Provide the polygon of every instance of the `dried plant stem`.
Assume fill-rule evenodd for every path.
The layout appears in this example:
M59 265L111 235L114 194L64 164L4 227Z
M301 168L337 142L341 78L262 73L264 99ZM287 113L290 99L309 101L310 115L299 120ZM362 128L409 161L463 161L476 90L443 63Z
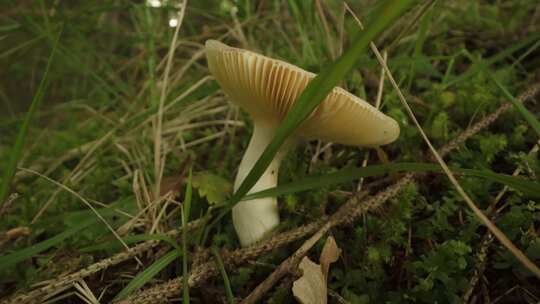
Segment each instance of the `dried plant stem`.
M473 275L469 281L469 285L467 290L463 295L462 299L462 303L468 303L471 296L479 280L482 276L486 267L487 257L488 250L494 239L491 233L487 232L483 237L478 251L475 258L476 262L476 267L473 273Z
M54 180L40 173L30 169L23 168L19 168L19 170L34 174L52 183L62 189L70 193L76 197L83 202L83 204L91 210L101 222L103 222L108 229L123 246L128 250L130 249L129 247L107 221L97 211L87 200L78 193L65 185ZM142 265L142 263L138 260L136 261Z
M0 218L5 214L7 214L13 203L19 196L19 194L17 193L11 193L3 203L1 201L0 203L2 203L0 209Z
M489 246L492 244L494 239L492 234L489 231L484 234L475 258L475 263L476 267L470 280L469 281L468 288L463 295L462 299L462 303L468 303L471 296L479 280L482 276L485 270L487 262L487 254L489 250ZM494 218L503 208L497 209L497 205L504 195L509 189L509 187L505 185L501 191L497 195L491 205L492 206L491 210L493 215L490 217ZM539 151L540 146L540 141L536 144L535 144L528 154L530 155ZM518 167L514 172L513 176L519 175L522 169Z

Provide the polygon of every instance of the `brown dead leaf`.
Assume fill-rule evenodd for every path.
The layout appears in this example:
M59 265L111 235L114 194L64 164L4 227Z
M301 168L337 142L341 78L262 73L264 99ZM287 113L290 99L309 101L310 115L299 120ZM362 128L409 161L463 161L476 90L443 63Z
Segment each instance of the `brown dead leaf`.
M337 245L335 239L331 236L329 236L326 241L322 250L321 255L319 260L321 265L322 272L326 281L328 278L328 274L330 265L338 260L341 253L341 249Z
M308 257L304 257L299 265L299 267L304 275L293 283L292 291L295 298L302 304L327 304L327 290L326 281L322 271L321 266L311 261Z
M21 237L25 236L29 236L31 234L31 230L30 228L25 226L23 226L19 227L13 228L5 232L4 236L2 237L6 240L12 240Z
M160 190L160 196L163 196L170 192L172 193L173 197L178 196L180 192L181 187L184 181L184 175L180 175L169 176L163 177L161 181Z

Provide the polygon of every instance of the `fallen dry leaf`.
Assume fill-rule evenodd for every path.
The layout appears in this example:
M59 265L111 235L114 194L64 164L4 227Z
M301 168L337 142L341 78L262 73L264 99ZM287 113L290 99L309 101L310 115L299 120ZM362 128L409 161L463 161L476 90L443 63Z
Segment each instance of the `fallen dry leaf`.
M303 274L300 278L293 283L292 291L295 298L302 304L327 304L327 291L326 280L322 272L321 266L311 261L308 257L304 257L299 265L299 269L301 269Z
M337 245L335 239L331 236L329 236L326 241L322 250L321 255L319 261L321 265L323 275L326 280L328 279L328 274L330 265L338 260L341 253L341 249Z
M23 236L27 236L31 234L31 230L30 228L25 226L23 226L19 227L13 228L5 232L4 238L7 240L12 240Z

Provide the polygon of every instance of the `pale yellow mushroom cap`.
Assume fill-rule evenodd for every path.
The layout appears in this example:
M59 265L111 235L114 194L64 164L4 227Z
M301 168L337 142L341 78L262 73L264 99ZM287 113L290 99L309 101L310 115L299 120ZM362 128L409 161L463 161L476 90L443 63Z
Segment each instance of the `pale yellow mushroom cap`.
M255 121L263 121L277 125L281 122L309 81L314 78L315 74L283 61L267 57L247 50L231 47L214 40L207 40L206 45L206 53L209 69L225 92L233 101L250 114ZM399 126L395 120L387 116L365 101L336 86L323 101L295 132L296 135L309 139L316 139L348 145L369 146L378 146L393 142L399 135Z

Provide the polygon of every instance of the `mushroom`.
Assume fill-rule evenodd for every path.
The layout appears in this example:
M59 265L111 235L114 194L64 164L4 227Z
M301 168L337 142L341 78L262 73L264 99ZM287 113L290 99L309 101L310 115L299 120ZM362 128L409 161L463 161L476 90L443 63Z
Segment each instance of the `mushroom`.
M270 58L247 50L231 47L215 40L208 40L205 47L209 70L233 103L246 110L253 120L254 130L246 151L240 163L234 186L235 192L272 139L281 122L299 95L316 75L298 67L280 60ZM284 155L299 139L310 140L316 139L353 146L375 147L390 143L399 136L399 126L395 120L385 115L368 103L336 86L324 100L310 115L284 144L269 166L254 186L250 189L249 194L276 186L280 163ZM232 210L233 223L242 246L248 246L262 239L279 224L278 202L275 196L257 199L240 201Z

